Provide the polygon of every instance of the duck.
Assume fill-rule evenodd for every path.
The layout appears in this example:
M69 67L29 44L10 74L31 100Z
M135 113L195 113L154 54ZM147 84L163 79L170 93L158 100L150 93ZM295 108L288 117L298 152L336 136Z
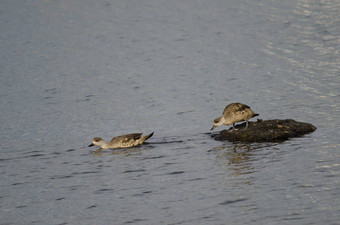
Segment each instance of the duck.
M258 113L254 113L254 111L247 105L241 103L235 102L237 103L232 103L227 105L223 112L222 116L215 119L214 122L213 126L211 130L224 124L227 125L231 125L233 126L233 130L235 130L235 123L237 122L246 121L246 129L248 126L248 121L249 119L259 115Z
M154 132L153 132L148 135L142 137L142 133L132 133L114 137L112 139L110 142L105 142L102 138L98 137L93 138L91 143L88 147L96 146L100 147L100 149L122 148L126 148L135 146L143 144L146 140L153 136Z

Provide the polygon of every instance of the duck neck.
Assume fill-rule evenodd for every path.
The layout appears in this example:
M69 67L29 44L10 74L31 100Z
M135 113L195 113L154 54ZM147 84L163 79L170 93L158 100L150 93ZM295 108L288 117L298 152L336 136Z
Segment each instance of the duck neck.
M107 149L108 148L108 144L104 142L100 145L101 150L102 149Z
M221 116L219 121L217 125L219 126L223 125L225 121L224 116Z

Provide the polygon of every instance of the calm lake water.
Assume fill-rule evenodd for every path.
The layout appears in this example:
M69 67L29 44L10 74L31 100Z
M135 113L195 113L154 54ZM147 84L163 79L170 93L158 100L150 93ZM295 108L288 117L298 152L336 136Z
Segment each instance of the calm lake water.
M1 0L0 5L0 135L0 225L36 224L51 225L72 224L122 225L127 224L147 225L170 224L192 225L287 224L340 224L340 28L340 1L310 0L209 1L149 0L76 0L72 1L60 0ZM246 144L214 141L210 132L213 119L220 116L225 106L233 101L249 104L261 119L293 119L314 124L318 129L313 133L281 143L260 143ZM87 146L96 135L109 141L113 136L135 132L149 133L154 131L154 135L146 144L138 147L97 152ZM214 133L229 128L225 126L218 128Z

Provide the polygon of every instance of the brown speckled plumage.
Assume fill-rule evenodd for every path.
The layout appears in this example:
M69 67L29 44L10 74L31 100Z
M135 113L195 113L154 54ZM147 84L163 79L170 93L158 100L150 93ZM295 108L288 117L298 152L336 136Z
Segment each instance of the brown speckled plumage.
M142 136L142 133L130 133L132 134L128 134L114 137L111 141L106 143L102 138L97 137L93 138L92 142L89 146L89 147L93 146L97 146L101 148L101 149L116 148L124 148L136 146L142 144L154 134L152 133L146 136Z
M216 127L223 125L221 124L229 125L233 125L233 128L236 122L246 121L247 122L246 126L248 126L248 120L253 117L260 115L258 114L253 112L251 108L247 105L240 103L232 103L228 105L227 105L223 112L223 115L220 117L215 119L213 127L210 129L212 130Z

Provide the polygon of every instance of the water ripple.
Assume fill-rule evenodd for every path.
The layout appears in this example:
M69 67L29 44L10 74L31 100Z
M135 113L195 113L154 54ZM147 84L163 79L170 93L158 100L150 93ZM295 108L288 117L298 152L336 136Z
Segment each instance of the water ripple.
M246 198L240 198L242 199L228 200L227 200L221 203L218 204L220 205L228 205L244 201L249 200Z

